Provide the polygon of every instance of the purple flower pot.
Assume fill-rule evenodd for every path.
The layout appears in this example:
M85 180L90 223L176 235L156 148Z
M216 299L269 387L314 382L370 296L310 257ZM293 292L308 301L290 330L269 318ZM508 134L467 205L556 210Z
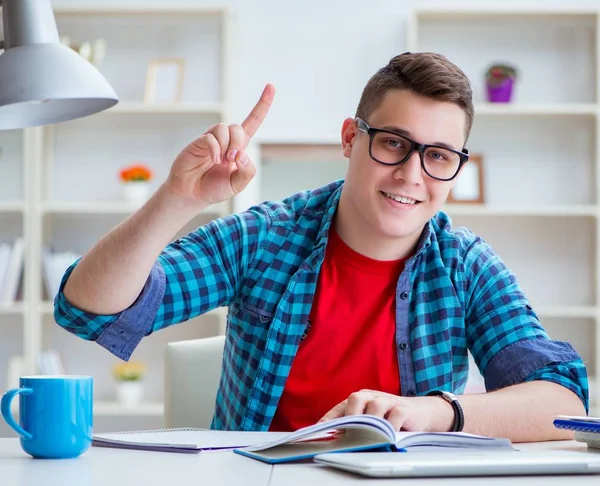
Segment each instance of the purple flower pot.
M513 78L507 78L498 85L492 86L488 83L486 83L488 100L489 102L496 103L509 102L511 99L514 82Z

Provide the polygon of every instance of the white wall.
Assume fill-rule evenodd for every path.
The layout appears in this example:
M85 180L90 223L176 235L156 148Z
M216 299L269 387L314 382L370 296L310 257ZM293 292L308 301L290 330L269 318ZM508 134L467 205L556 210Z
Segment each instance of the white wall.
M444 5L479 6L505 8L512 6L540 8L551 5L565 8L596 7L599 0L539 0L524 2L520 0L484 0L465 2L402 0L220 0L184 0L172 3L184 5L224 5L230 7L234 17L234 57L232 89L232 123L241 121L258 96L265 83L272 82L278 90L276 101L267 120L257 136L260 141L338 141L342 119L353 115L362 89L369 77L393 56L406 50L406 28L409 11L417 6ZM120 5L165 5L165 0L120 0ZM99 0L78 0L69 2L54 0L54 5L81 5L98 3Z

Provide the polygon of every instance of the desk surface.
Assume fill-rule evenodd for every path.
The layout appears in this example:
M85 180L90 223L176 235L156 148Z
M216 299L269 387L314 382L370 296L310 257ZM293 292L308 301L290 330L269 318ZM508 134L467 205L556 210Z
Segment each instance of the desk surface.
M5 486L138 486L169 486L178 481L187 484L207 485L256 486L343 485L364 483L387 485L400 481L404 485L417 484L421 485L437 484L452 485L481 484L481 478L450 478L442 480L438 478L426 479L370 480L314 464L287 464L272 466L229 452L205 452L198 454L181 454L99 448L92 447L81 458L66 460L34 460L22 451L18 439L0 439L0 485ZM565 476L510 477L511 486L540 486L565 485L569 479ZM532 444L516 444L519 449L587 451L585 444L570 441ZM578 486L599 485L598 475L588 476L576 476ZM485 478L486 486L507 483L507 477ZM593 450L589 453L600 454Z

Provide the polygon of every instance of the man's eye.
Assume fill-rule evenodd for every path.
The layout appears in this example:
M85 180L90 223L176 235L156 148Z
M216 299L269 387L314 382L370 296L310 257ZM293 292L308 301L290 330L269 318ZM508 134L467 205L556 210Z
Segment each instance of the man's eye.
M401 148L403 145L402 141L398 139L388 139L386 142L390 147L395 148Z
M448 160L448 159L445 154L444 154L440 152L431 152L427 155L435 160L440 161L444 161Z

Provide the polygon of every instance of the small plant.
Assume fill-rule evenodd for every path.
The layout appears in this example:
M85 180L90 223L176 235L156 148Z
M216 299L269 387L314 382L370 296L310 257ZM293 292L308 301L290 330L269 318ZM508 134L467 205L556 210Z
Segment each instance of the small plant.
M500 85L504 83L506 79L516 80L517 76L517 70L512 66L505 64L494 64L487 69L486 76L486 80L489 86L496 86Z
M113 375L117 381L124 382L134 382L141 381L145 376L147 369L146 365L141 362L120 362L113 367Z
M143 164L135 164L130 166L123 168L120 172L119 176L121 181L125 183L136 182L147 182L151 180L153 176L153 172L150 168Z

